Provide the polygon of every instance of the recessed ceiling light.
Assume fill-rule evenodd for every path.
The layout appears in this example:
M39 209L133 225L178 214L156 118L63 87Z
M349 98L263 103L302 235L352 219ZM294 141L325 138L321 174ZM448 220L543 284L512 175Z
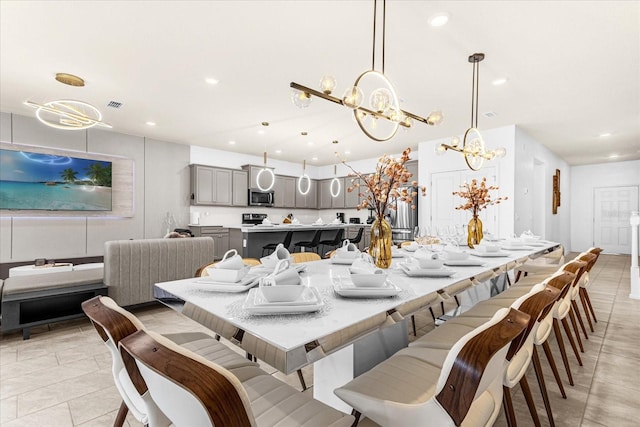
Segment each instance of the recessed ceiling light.
M232 140L227 142L229 143L227 144L231 145L235 145L236 143L237 142Z
M607 157L610 159L615 159L619 157L619 155L617 154L612 154Z
M316 156L312 157L313 162L314 161L317 161L319 159L317 158L319 157Z
M314 142L310 141L308 142L308 146L313 146L314 144Z
M492 84L496 86L502 85L508 82L508 78L504 77L499 77L501 78L497 78L492 81Z
M147 121L146 124L146 125L151 126L156 126L156 123L151 121Z
M609 132L602 132L604 133L600 133L599 136L600 137L607 137L611 136L611 133Z
M347 154L351 154L351 151L349 150L345 150L345 152L343 153Z
M445 12L441 12L431 16L428 21L431 26L436 27L440 27L445 25L449 22L450 14Z
M205 81L206 83L211 85L215 85L219 83L219 80L218 80L214 78L210 77L211 78L206 78Z
M276 150L275 151L276 154L281 154L282 152L282 150L280 149L278 149Z
M262 130L258 130L257 133L261 135L265 134L265 131L261 129Z

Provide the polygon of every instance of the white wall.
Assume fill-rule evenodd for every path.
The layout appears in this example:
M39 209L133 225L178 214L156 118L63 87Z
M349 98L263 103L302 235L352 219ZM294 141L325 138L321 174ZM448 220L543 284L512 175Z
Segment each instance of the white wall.
M43 125L34 118L8 113L0 113L0 136L3 142L14 143L121 156L134 161L134 213L132 217L123 218L109 217L65 217L61 214L52 214L46 217L21 217L3 216L0 220L0 262L27 261L42 257L54 259L103 255L104 241L120 239L155 238L162 236L161 220L168 211L185 222L188 218L188 180L189 146L150 140L140 137L95 129L79 131L69 131L54 129Z
M593 246L594 238L593 228L594 214L594 189L600 187L627 186L640 186L640 160L635 161L613 162L591 165L571 167L570 205L571 249L575 251L583 251Z

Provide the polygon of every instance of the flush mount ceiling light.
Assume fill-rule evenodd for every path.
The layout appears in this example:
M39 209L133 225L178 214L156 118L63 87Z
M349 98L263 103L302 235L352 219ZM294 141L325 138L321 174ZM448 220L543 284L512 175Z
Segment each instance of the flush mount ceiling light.
M82 87L86 85L83 79L77 76L71 74L65 73L57 73L55 79L59 82L68 85L78 87Z
M30 101L25 101L24 104L36 109L36 116L41 123L54 128L66 130L77 130L86 129L97 126L112 128L108 123L102 122L102 115L97 108L85 102L74 100L58 100L48 102L44 104L40 104Z
M440 27L445 25L448 23L450 16L448 13L444 12L442 13L438 13L429 18L428 22L431 26L436 27Z
M495 150L486 150L482 136L477 128L478 112L479 63L486 57L483 53L476 53L468 57L468 61L473 64L472 87L472 98L471 127L467 129L464 135L462 148L459 147L459 138L455 137L450 144L440 144L436 149L437 154L443 154L448 150L453 150L462 154L469 168L476 171L481 169L485 160L490 160L496 157L504 157L507 151L503 148L499 148Z
M307 108L312 100L312 95L351 109L358 126L370 139L381 142L391 139L396 133L399 127L410 128L414 120L433 126L441 123L443 116L441 111L432 112L425 118L401 109L398 98L392 84L385 75L385 35L386 13L386 0L382 0L383 5L382 18L382 52L381 71L376 71L376 50L377 6L378 0L374 0L372 65L371 69L364 72L357 77L353 86L347 89L343 96L339 98L331 95L337 85L336 79L332 76L326 75L321 78L319 91L294 82L290 82L293 103L300 108ZM363 106L366 96L369 102L367 107Z

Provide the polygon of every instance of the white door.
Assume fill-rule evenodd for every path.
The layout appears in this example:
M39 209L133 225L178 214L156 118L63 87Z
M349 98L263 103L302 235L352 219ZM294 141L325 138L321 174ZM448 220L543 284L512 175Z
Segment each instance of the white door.
M594 246L602 248L606 253L614 253L631 254L631 232L629 220L631 211L638 210L638 186L627 186L625 187L616 187L594 188Z

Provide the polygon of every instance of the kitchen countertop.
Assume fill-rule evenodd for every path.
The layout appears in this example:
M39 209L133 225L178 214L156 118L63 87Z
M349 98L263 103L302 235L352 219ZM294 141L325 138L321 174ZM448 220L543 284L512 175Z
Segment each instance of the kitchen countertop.
M239 229L243 232L252 233L277 232L293 230L294 231L301 231L323 229L327 229L346 228L349 226L358 224L333 224L329 223L323 225L305 224L294 225L290 224L280 224L269 226L258 225L254 226L242 225L235 225L229 226L226 228L235 229Z

